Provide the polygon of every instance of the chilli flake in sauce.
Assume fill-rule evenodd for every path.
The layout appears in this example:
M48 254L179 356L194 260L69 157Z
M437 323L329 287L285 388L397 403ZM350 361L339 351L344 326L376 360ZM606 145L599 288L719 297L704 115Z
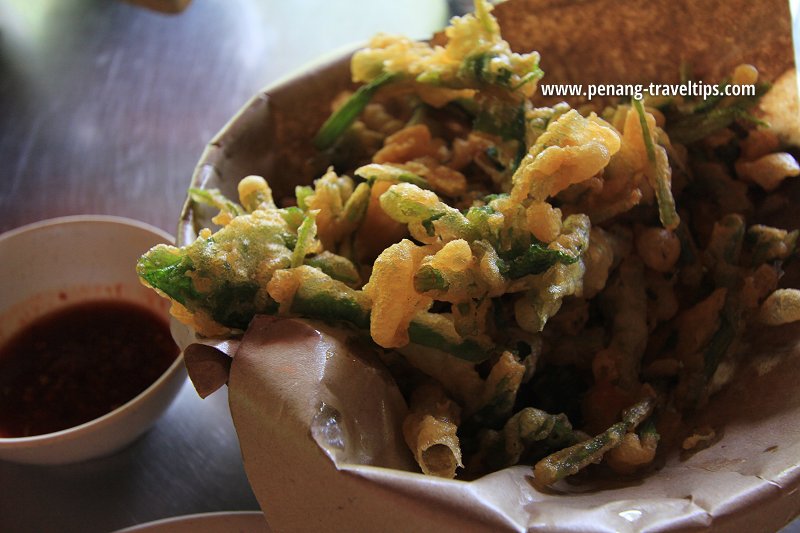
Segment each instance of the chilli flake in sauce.
M108 300L101 300L76 304L47 314L24 328L0 348L0 437L22 437L49 433L69 428L102 416L130 400L148 387L173 363L179 352L171 337L167 321L144 307L131 303Z

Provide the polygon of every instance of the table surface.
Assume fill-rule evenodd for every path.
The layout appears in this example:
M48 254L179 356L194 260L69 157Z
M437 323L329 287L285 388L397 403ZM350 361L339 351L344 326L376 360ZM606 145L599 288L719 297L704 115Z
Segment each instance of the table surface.
M206 143L247 100L262 87L332 49L363 41L378 30L423 37L446 24L448 12L463 10L464 1L405 0L401 2L298 0L195 0L184 13L170 17L112 0L0 0L0 232L42 219L71 214L113 214L141 220L173 233L192 171ZM217 511L258 510L258 505L247 483L224 389L202 401L187 382L173 405L148 434L114 456L61 467L37 467L0 462L0 514L3 531L109 531L166 517ZM797 521L786 530L800 532Z
M249 98L261 88L331 50L366 40L378 30L424 37L446 25L449 5L444 1L410 0L390 3L355 0L334 3L324 0L194 0L184 12L173 17L112 0L0 0L0 232L42 219L71 214L111 214L138 219L174 233L192 171L207 142ZM0 462L0 531L109 531L162 518L201 512L257 510L259 506L247 482L224 389L202 401L187 382L173 405L148 434L123 451L106 458L61 467L36 467Z

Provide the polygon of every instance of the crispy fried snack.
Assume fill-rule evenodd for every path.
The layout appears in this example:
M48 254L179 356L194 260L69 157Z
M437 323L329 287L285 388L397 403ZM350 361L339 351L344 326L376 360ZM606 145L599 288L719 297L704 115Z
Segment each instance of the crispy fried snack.
M779 325L800 319L800 290L779 287L783 263L795 256L799 231L761 223L775 206L785 205L784 187L800 170L791 148L749 112L767 89L754 66L740 65L717 88L744 84L754 89L747 95L698 98L645 95L599 108L535 107L533 99L541 73L538 53L516 54L502 38L488 2L476 0L474 14L454 19L442 46L382 35L352 57L352 77L365 85L340 99L314 141L338 162L310 186L297 186L294 198L277 205L265 180L254 175L241 180L238 203L213 190L190 190L191 200L218 208L218 231L203 230L196 241L182 248L160 245L143 256L137 265L141 279L174 302L173 313L203 336L236 335L258 314L322 319L368 337L388 355L404 360L403 384L412 410L402 430L423 472L453 478L464 463L468 475L477 475L522 462L533 464L536 483L547 486L599 462L628 475L654 462L662 428L699 409L734 375L749 324Z

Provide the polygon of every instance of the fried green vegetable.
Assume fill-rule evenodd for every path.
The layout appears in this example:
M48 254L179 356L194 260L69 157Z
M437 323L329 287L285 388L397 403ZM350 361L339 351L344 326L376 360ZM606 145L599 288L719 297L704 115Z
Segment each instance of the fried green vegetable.
M748 227L745 239L745 241L752 247L750 265L755 266L769 261L782 260L788 259L796 251L800 230L789 231L759 224Z
M475 0L475 13L453 18L450 26L444 30L448 39L445 46L436 47L424 42L416 42L406 38L381 36L374 38L368 47L354 54L351 66L354 81L369 83L385 75L400 75L423 99L440 106L464 96L463 90L498 92L504 98L520 101L532 95L543 73L539 67L539 55L535 52L520 54L512 52L507 42L502 39L498 23L491 15L492 5L484 0Z
M220 230L202 229L196 241L181 248L159 245L139 259L140 279L173 301L172 314L203 336L238 336L256 314L323 320L371 341L412 408L403 426L404 436L423 472L453 477L464 462L468 478L515 464L533 462L536 485L549 485L601 461L623 475L653 463L659 441L654 420L678 424L676 418L701 409L741 365L740 349L749 322L778 326L800 318L800 290L779 289L783 263L795 257L799 232L745 221L749 214L768 221L787 204L783 180L798 173L794 152L773 132L746 124L757 97L668 97L616 102L604 110L560 104L535 109L532 97L541 74L538 53L516 54L502 38L488 1L475 0L475 14L454 18L443 36L426 43L382 34L351 58L352 81L363 84L326 121L312 142L321 151L309 162L332 164L313 184L295 186L294 199L281 196L277 207L266 179L249 175L238 183L238 204L216 190L190 189L190 201L220 210L211 220ZM759 72L742 64L717 89L754 84ZM414 399L428 384L436 391L423 403ZM208 208L194 212L205 222ZM274 176L293 184L296 176Z
M244 209L238 204L231 201L226 197L217 189L211 189L189 188L188 193L190 199L195 202L217 208L223 216L227 216L227 220L245 213Z
M602 433L595 437L563 449L550 455L536 463L534 470L534 476L537 484L544 486L551 485L567 476L575 474L590 464L600 461L605 453L620 444L625 434L633 430L651 414L655 405L655 398L647 398L632 406L623 413L622 421L615 424Z
M386 164L377 164L373 163L359 168L355 171L356 175L365 179L370 185L376 181L385 181L393 183L410 183L424 189L428 189L428 184L425 179L404 169Z
M254 214L238 216L212 236L198 238L195 242L181 249L161 244L139 259L136 272L146 283L179 303L190 312L204 315L227 328L244 329L254 314L275 312L276 304L266 291L266 283L276 269L290 267L292 250L286 244L294 240L288 225L278 212L268 213L258 211Z
M347 285L353 287L359 286L361 281L360 275L354 264L348 259L330 252L326 250L318 254L308 257L304 260L304 264L317 268L335 280L341 281Z
M201 319L194 324L199 332L204 333L203 316L215 321L220 328L204 330L214 334L221 328L244 329L255 314L283 314L332 321L346 322L357 328L368 329L370 322L370 302L364 292L347 286L358 281L358 273L350 261L327 251L306 257L315 232L314 217L308 215L295 230L285 219L286 211L275 208L237 217L216 233L207 237L200 237L193 243L180 249L165 245L157 246L139 259L137 273L147 284L177 302ZM438 316L423 313L409 325L409 335L412 342L436 348L466 360L484 361L491 353L490 346L454 335Z
M651 180L651 184L655 192L659 210L659 217L662 224L665 228L673 230L679 225L680 219L676 211L675 203L671 188L671 171L666 152L662 147L655 147L647 121L643 105L640 100L633 99L632 103L638 114L642 130L650 169L647 175Z
M683 115L670 122L667 132L672 141L684 144L695 142L711 135L727 127L739 119L754 120L749 112L758 102L761 96L767 92L769 85L765 84L756 84L756 95L737 97L729 106L719 106L721 100L710 102L708 106L698 107L694 113Z
M290 267L297 267L303 264L306 256L313 245L313 242L316 236L316 230L315 216L313 212L308 216L306 216L298 229L296 241L292 253Z
M444 241L463 239L469 242L484 240L494 247L503 261L503 273L510 279L517 279L530 274L541 274L556 263L571 264L577 261L588 245L589 218L575 214L565 220L562 235L554 245L546 246L540 242L535 242L527 228L507 226L506 217L490 204L469 208L465 214L444 203L432 191L424 191L411 184L399 184L391 187L380 198L381 206L388 215L399 222L408 224L413 237L428 243L434 236ZM505 245L514 249L497 250ZM506 239L501 239L501 230L506 233Z
M516 279L529 275L541 274L556 264L571 265L577 262L588 247L590 224L588 217L573 214L564 221L561 235L546 248L542 243L534 242L519 252L514 251L500 255L505 262L505 268L503 272L509 279Z
M426 320L426 315L421 315L410 323L408 332L411 342L437 349L469 362L481 362L487 359L493 351L488 347L470 339L453 339L448 332L438 328L435 321Z
M554 415L532 407L525 407L507 420L501 430L485 430L481 436L476 461L481 464L475 468L481 471L493 471L517 464L525 457L539 457L579 442L584 437L581 433L574 430L567 417L563 414Z
M762 304L759 313L758 317L761 322L768 325L781 325L793 322L800 321L800 290L796 289L778 289L768 296Z
M362 86L340 107L324 122L313 141L315 147L321 151L332 146L357 118L380 88L399 79L398 74L382 73L366 84Z

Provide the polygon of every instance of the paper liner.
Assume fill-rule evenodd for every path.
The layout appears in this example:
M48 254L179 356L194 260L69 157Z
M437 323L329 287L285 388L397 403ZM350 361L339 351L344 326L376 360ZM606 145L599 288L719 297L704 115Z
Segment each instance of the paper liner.
M794 386L800 371L800 326L785 326L770 335L734 384L717 396L698 423L711 423L725 432L719 443L684 460L674 452L660 470L641 478L574 486L562 481L550 493L540 492L531 485L531 467L516 466L471 482L441 480L390 468L416 470L398 429L405 407L389 376L365 353L355 353L342 330L298 320L260 317L251 324L232 362L229 385L230 402L248 477L271 525L282 532L317 528L344 531L408 531L436 529L442 531L523 531L527 530L592 531L643 531L711 529L723 531L765 531L779 528L796 515L800 504L800 391Z
M271 526L277 531L333 530L338 531L514 531L537 530L588 531L651 531L678 530L763 531L777 529L800 513L800 368L800 327L791 325L768 330L750 346L747 366L729 387L714 397L697 424L710 423L723 435L715 445L686 458L673 449L659 469L643 477L581 484L562 481L547 493L531 486L532 468L518 465L470 482L433 479L419 474L401 438L400 423L406 408L390 377L360 341L344 330L298 320L257 317L239 342L218 343L181 336L190 375L203 396L210 393L228 377L230 404L249 480ZM532 41L542 53L547 82L608 83L675 81L680 60L689 61L711 81L718 81L740 62L752 62L772 79L788 75L788 105L773 108L790 134L797 131L796 75L787 72L793 67L788 6L785 2L605 1L568 2L513 0L495 10L506 34L517 49ZM295 185L318 177L325 161L314 157L309 141L326 116L332 96L350 85L348 55L340 53L262 91L210 143L193 176L192 187L216 187L235 198L237 180L251 173L266 176L278 198L291 195ZM210 225L211 212L186 203L177 236L182 244L194 239L199 228ZM796 201L800 187L791 186Z

